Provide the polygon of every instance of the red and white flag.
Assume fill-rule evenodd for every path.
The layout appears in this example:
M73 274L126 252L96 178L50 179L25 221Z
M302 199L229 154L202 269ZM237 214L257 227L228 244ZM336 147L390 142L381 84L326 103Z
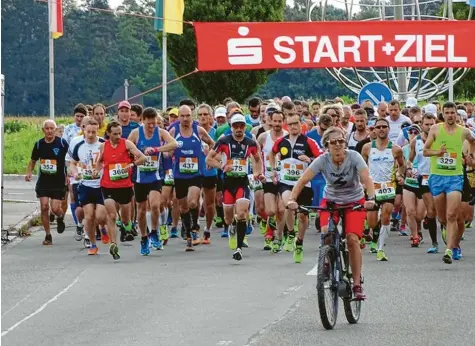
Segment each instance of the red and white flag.
M49 16L49 28L53 38L56 39L63 35L63 23L62 4L62 0L49 0L49 7L50 11Z

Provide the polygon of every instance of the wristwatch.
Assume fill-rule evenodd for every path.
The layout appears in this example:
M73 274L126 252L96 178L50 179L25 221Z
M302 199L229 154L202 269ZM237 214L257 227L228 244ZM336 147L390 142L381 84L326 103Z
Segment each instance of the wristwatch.
M368 196L366 199L366 201L375 201L375 197L374 196L370 197Z

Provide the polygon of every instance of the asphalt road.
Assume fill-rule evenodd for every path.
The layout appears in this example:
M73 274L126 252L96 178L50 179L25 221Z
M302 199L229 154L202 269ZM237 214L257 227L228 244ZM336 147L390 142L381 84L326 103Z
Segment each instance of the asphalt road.
M37 201L36 196L35 190L36 180L35 176L32 181L27 183L24 179L24 176L5 176L3 186L4 184L3 196L4 200L7 200L25 202Z
M365 252L364 260L365 288L368 299L364 304L360 324L348 325L341 308L337 327L332 331L324 331L318 317L315 288L316 277L311 275L316 260L318 237L311 229L305 241L305 256L303 264L294 264L290 253L271 254L261 250L262 237L255 232L250 238L250 248L244 250L244 260L238 263L232 260L226 241L213 234L211 246L197 246L195 253L185 253L183 240L172 239L164 251L155 251L148 257L139 256L139 240L120 246L121 259L115 263L107 252L107 246L100 246L100 255L88 257L81 244L73 240L73 229L69 227L63 235L53 234L54 245L48 248L41 245L44 234L39 232L21 242L2 248L2 345L135 345L204 345L366 345L474 345L475 265L474 234L468 229L463 246L465 260L449 265L442 263L442 254L426 255L427 243L418 249L409 248L408 239L392 234L388 241L387 253L390 262L377 262L374 256Z

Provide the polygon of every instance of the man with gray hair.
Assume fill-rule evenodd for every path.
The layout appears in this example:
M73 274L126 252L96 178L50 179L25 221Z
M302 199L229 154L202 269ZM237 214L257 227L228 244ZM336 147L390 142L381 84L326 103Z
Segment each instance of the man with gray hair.
M377 109L377 113L379 118L386 118L388 115L388 106L386 102L382 102L378 104Z
M42 128L44 137L37 141L34 145L32 150L31 159L27 167L25 179L29 183L32 178L32 172L39 160L38 178L35 190L37 197L40 201L42 223L46 234L43 245L52 245L52 238L50 230L49 211L51 203L52 212L57 216L57 230L60 234L64 232L65 228L63 211L61 205L65 197L66 189L66 168L65 159L69 145L65 139L55 136L55 131L57 126L54 120L50 119L44 121Z

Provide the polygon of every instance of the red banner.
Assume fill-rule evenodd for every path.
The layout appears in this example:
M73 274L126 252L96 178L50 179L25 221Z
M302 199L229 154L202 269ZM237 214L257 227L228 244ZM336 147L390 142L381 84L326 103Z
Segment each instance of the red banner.
M355 21L351 22L294 22L238 23L234 22L194 23L197 41L198 61L198 70L203 71L298 68L366 67L475 67L475 46L473 42L475 35L475 21Z

